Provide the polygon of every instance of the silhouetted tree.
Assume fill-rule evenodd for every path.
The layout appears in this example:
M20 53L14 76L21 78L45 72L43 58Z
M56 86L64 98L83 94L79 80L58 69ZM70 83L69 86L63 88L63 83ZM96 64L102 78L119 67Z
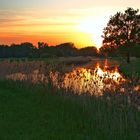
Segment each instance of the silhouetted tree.
M77 52L77 49L73 43L69 42L68 43L64 43L59 45L56 45L55 50L56 48L57 53L56 51L57 55L58 56L75 56Z
M139 10L135 10L132 8L127 8L124 13L118 12L113 16L110 19L108 23L106 28L105 28L103 32L105 34L101 37L103 37L103 47L106 48L112 47L117 48L122 47L126 47L127 61L129 64L130 60L130 52L129 47L130 49L133 45L134 46L140 42L140 14L138 14Z
M31 43L25 42L26 43L17 44L13 44L9 46L7 45L0 45L0 57L3 58L17 57L18 58L24 57L28 57L32 54L33 56L32 52L33 54L33 49L35 48Z
M99 55L97 51L96 47L92 46L93 47L86 47L79 49L79 55L82 56L98 56Z
M47 43L42 42L38 42L38 56L41 57L48 57L49 53L49 47Z
M49 44L42 42L38 42L38 47L39 49L43 49L49 46L47 45Z

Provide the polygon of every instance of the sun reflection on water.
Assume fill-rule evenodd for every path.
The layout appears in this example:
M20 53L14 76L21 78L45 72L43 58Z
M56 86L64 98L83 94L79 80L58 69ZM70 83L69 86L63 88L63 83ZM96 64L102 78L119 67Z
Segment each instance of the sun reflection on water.
M91 95L95 95L98 96L102 95L105 90L108 89L114 91L118 85L119 85L126 81L125 80L123 76L119 73L117 68L116 68L112 70L108 70L106 66L107 66L107 61L106 64L104 68L102 69L98 63L94 69L80 68L76 68L71 71L64 74L61 73L57 71L53 72L50 72L49 75L45 75L44 73L40 73L40 71L39 70L35 70L30 74L17 73L9 75L7 75L7 79L17 80L26 81L30 81L34 83L40 82L44 83L48 83L49 81L50 80L54 87L63 89L67 91L71 91L74 93L79 95L83 93L87 93Z

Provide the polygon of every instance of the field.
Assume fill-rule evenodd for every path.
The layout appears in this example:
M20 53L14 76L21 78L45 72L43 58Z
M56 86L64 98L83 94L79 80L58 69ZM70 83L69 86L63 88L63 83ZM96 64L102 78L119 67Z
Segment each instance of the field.
M133 91L127 90L124 94L116 93L120 90L115 91L116 94L111 93L107 90L105 95L96 97L86 93L79 95L75 94L70 90L58 89L52 85L52 83L46 79L46 74L48 77L48 71L57 71L62 72L60 76L64 75L64 71L69 73L72 69L79 68L90 68L95 67L97 62L103 67L105 60L98 60L94 58L86 58L83 62L83 58L60 58L60 60L47 60L43 61L41 60L37 61L33 60L8 60L0 62L0 109L0 139L5 140L42 140L46 139L51 140L99 140L140 140L140 124L139 91L131 93ZM134 78L133 83L129 83L123 87L127 89L137 87L139 86L140 63L139 59L134 60L129 65L119 60L108 60L109 70L118 65L121 72L129 79ZM130 102L130 97L132 98L131 103Z
M67 139L72 140L72 139L77 140L98 140L110 140L114 139L119 140L138 140L140 137L140 113L134 108L128 104L125 100L126 99L123 94L118 101L113 102L109 102L103 98L97 98L89 96L77 96L65 94L61 91L54 91L50 86L34 85L17 82L7 81L0 81L0 106L1 110L0 119L0 139L5 140L16 140L14 139L23 140L35 140L41 140L48 139L63 140Z

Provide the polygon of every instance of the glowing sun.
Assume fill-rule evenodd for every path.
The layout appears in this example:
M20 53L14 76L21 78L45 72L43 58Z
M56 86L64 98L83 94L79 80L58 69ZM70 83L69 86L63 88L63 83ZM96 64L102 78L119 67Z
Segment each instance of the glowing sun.
M97 48L98 50L102 45L102 40L101 36L103 31L104 25L104 19L101 17L89 17L87 18L86 18L80 21L79 26L78 24L78 29L82 32L89 33L91 36L92 41L93 39L93 43Z

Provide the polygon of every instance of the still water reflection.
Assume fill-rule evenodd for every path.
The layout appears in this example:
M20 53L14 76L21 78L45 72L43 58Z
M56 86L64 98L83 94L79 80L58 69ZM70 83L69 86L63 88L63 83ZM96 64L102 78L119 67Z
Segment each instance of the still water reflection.
M8 79L26 81L30 81L34 83L40 82L45 83L51 82L55 87L64 89L67 91L71 91L76 94L89 93L87 94L99 96L102 95L105 90L110 90L115 91L117 87L118 86L125 82L125 80L123 76L118 72L117 68L112 69L114 70L108 70L105 66L102 70L98 64L97 64L95 68L94 69L80 68L76 68L69 72L63 73L56 71L52 72L51 70L48 74L43 73L39 70L37 69L28 74L22 73L16 73L10 74L5 77Z

